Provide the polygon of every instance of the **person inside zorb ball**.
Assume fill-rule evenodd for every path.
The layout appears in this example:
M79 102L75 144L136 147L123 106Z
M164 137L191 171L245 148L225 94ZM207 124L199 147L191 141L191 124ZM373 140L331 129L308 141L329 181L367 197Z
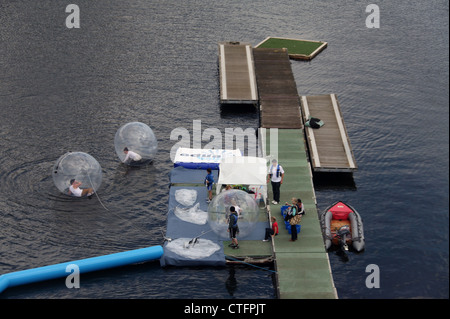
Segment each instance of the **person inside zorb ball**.
M64 194L77 197L81 197L90 196L96 192L100 186L102 181L102 168L95 158L88 154L83 152L69 152L59 157L55 164L52 171L52 176L55 186Z
M131 166L138 166L149 163L153 160L157 152L158 145L157 140L153 131L148 125L140 122L130 122L119 128L115 135L114 143L116 152L120 160L125 164Z
M233 206L238 214L238 225L239 231L237 236L242 239L244 239L250 235L254 229L259 217L259 209L258 205L252 196L251 196L244 191L236 189L231 189L222 192L213 198L208 207L208 223L213 231L217 234L219 239L229 239L229 234L227 231L229 224L230 207Z

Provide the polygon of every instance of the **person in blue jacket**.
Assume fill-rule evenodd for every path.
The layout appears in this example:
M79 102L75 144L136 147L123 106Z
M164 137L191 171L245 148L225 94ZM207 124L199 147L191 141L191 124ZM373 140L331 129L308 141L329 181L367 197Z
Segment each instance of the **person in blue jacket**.
M208 197L207 201L208 203L211 202L212 198L212 188L214 183L214 179L211 168L208 168L207 171L208 174L206 175L205 180L205 184L207 188L208 193Z
M232 244L228 245L234 249L239 249L239 247L237 237L238 232L239 234L238 219L239 219L238 214L234 206L230 206L230 215L228 219L228 223L229 223L227 231L230 233L231 243Z

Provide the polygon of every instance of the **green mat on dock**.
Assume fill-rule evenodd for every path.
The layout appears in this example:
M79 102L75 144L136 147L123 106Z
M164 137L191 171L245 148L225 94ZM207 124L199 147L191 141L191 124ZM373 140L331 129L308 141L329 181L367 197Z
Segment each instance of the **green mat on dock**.
M302 40L279 38L273 37L269 37L255 47L260 48L286 48L290 57L295 58L302 58L311 59L316 54L328 45L326 42L318 41Z
M271 215L277 218L280 230L279 234L274 240L279 298L284 299L333 299L337 297L324 244L316 206L314 188L312 182L309 164L307 159L303 131L294 129L278 129L278 162L284 168L285 174L283 183L281 187L281 203L276 205L270 204ZM281 207L286 201L290 202L292 197L301 198L307 215L302 217L301 228L297 241L289 242L290 237L284 223L281 213ZM272 189L269 184L268 195L270 202L273 196ZM266 149L270 150L270 140L266 138Z

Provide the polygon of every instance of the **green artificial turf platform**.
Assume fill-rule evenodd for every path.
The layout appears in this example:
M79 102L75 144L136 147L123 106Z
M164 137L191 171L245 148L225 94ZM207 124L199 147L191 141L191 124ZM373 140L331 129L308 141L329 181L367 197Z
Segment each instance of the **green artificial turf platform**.
M256 46L256 48L286 48L288 51L289 57L293 59L310 60L314 57L327 46L327 42L319 41L302 40L281 38L273 37L268 37L263 41Z

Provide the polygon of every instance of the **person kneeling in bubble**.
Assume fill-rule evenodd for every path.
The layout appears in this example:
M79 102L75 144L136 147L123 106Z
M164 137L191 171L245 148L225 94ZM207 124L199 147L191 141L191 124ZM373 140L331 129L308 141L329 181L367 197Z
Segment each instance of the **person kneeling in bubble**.
M142 159L142 157L138 154L136 152L130 151L126 146L123 151L126 155L126 156L123 161L123 163L128 164L134 164L141 161Z
M70 195L78 197L88 196L88 197L95 193L94 192L93 188L82 189L78 187L82 185L82 183L74 179L71 179L70 181L69 194Z

